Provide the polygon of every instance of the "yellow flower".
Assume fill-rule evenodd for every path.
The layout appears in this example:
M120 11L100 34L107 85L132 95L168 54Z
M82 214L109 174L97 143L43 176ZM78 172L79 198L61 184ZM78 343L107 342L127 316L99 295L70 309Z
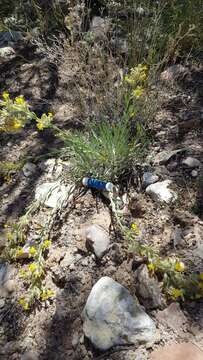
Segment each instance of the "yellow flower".
M152 271L152 273L155 269L155 265L153 263L149 263L148 266L149 271Z
M4 91L2 95L2 97L6 102L9 98L9 93L6 91Z
M23 248L18 248L20 249L17 249L16 253L16 257L20 257L24 255L24 251Z
M45 240L42 247L43 247L43 251L44 250L50 247L51 243L51 241L49 240Z
M53 117L53 113L49 112L48 115L48 117Z
M37 127L39 130L43 130L44 128L44 127L43 123L39 121L37 124Z
M35 272L37 268L37 264L36 263L32 263L29 265L29 269L33 274Z
M27 311L28 309L29 311L29 306L28 302L25 302L27 301L23 298L21 298L19 299L19 303L23 308L23 309Z
M134 89L132 93L135 98L138 98L143 94L144 90L144 89L138 86L135 90Z
M10 242L13 238L13 233L9 232L5 235L7 235L7 238Z
M10 226L8 224L4 224L3 226L4 228L8 228Z
M199 282L198 285L201 290L203 290L203 283L201 282Z
M180 261L176 262L175 266L175 270L179 272L183 272L185 270L185 266L183 262L178 262Z
M174 300L175 300L180 297L183 297L183 291L179 289L175 288L172 288L171 291L171 295Z
M15 98L15 103L19 105L24 105L25 104L25 100L23 96L22 95L20 96Z
M135 232L138 236L139 233L139 230L137 224L133 223L131 226L131 228L134 232L135 230Z
M37 251L35 247L33 246L29 248L29 253L31 256L35 256L37 253Z
M19 129L23 126L20 120L14 119L13 122L12 126L14 127L12 128L18 130Z
M41 300L44 301L54 296L55 296L55 292L52 290L43 290L40 296Z
M19 271L19 275L23 278L28 278L29 276L28 272L24 269L22 269Z
M203 281L203 273L200 273L199 275L199 279Z

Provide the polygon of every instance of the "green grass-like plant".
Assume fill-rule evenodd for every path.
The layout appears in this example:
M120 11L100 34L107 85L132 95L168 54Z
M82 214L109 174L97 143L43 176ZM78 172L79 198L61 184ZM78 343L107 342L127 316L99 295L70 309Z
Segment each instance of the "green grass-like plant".
M90 123L87 134L83 132L61 131L60 136L64 142L65 148L63 148L63 153L71 158L72 166L72 171L75 178L79 180L84 176L89 176L101 179L101 180L116 181L128 170L132 168L133 160L136 155L136 149L139 142L138 132L132 136L130 127L127 121L121 120L122 121L111 124L105 120L100 123L94 124Z

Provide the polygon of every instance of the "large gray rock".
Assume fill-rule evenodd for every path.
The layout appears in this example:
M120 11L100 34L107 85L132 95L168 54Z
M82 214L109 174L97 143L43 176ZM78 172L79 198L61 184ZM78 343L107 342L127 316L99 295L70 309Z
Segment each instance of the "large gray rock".
M134 344L145 343L154 343L156 336L156 328L153 321L144 311L138 302L137 299L132 297L127 289L109 277L102 277L93 287L89 296L83 312L84 323L83 328L85 334L96 348L104 351L116 345L120 345L132 343Z
M107 252L109 248L110 242L109 234L108 233L105 229L100 226L96 224L93 224L86 227L85 230L86 245L87 249L93 251L98 258L102 258Z
M150 277L149 274L147 266L143 263L138 269L135 274L136 276L136 292L139 299L145 307L150 309L154 309L158 308L162 306L162 299L161 290L157 280L153 277Z
M166 203L168 204L175 201L177 198L177 194L172 190L167 187L173 182L170 180L165 180L161 182L157 182L154 184L149 185L146 189L146 193L148 193L154 201L156 201L162 203Z

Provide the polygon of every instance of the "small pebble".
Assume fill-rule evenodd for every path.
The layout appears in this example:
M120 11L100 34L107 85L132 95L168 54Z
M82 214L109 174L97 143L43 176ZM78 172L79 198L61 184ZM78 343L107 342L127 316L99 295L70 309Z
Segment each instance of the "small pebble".
M195 178L198 176L198 171L196 170L192 170L191 175L194 179Z

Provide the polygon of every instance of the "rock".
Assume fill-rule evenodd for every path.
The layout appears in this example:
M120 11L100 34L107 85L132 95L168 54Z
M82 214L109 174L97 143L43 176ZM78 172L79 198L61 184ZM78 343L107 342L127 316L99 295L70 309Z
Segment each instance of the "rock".
M198 176L198 171L196 170L192 170L191 175L194 179L195 178Z
M181 327L182 329L185 323L186 325L187 320L185 316L181 310L180 307L179 303L171 303L167 308L162 311L159 311L156 316L157 320L163 325L167 325L170 328L180 333L181 329Z
M179 64L177 65L173 65L169 67L164 71L161 73L160 77L161 81L167 82L169 83L176 80L180 77L182 77L186 74L188 73L188 69L185 67Z
M148 267L144 264L139 267L135 273L136 279L135 278L136 284L135 283L136 288L136 292L139 299L144 306L148 309L154 309L158 308L162 306L162 301L161 290L159 286L158 281L154 278L149 276Z
M0 309L2 309L5 305L5 299L0 299Z
M85 232L86 246L88 250L93 251L98 258L102 258L107 252L109 248L110 242L110 240L108 232L100 226L96 224L91 224L93 225L90 225L85 228Z
M183 247L185 244L184 235L182 230L179 226L175 226L174 230L172 234L171 239L173 242L173 244L174 248L179 247Z
M71 185L67 186L67 185L60 184L60 182L47 182L37 186L35 193L35 200L38 200L43 202L45 206L53 208L60 207L66 199L67 200L71 200L73 187Z
M21 32L17 31L10 31L4 32L0 32L0 46L2 47L11 43L14 43L23 40L24 38Z
M192 157L188 157L182 161L182 164L189 168L193 168L200 167L201 163L198 159Z
M73 334L72 341L72 347L75 349L77 346L80 340L78 332L76 332Z
M178 154L179 154L186 151L188 149L184 148L181 148L181 149L166 151L161 152L156 155L154 160L154 164L164 165L172 158Z
M86 337L90 339L93 345L97 348L104 351L116 345L122 345L131 343L135 344L142 343L149 343L155 341L156 333L156 328L152 319L147 315L139 304L136 298L132 297L127 289L109 277L102 277L93 287L89 296L83 312L83 321L84 319L83 329Z
M168 203L174 202L177 198L177 194L172 190L168 189L168 186L173 182L170 180L165 180L161 182L157 182L154 184L149 185L146 189L146 193L150 195L153 200L158 202L165 203L170 204Z
M178 162L174 161L172 161L167 165L167 169L172 172L172 171L176 170L177 166L178 166Z
M22 355L21 360L38 360L39 358L39 354L33 351L28 351L26 352Z
M13 292L16 286L15 282L12 279L12 278L14 274L14 269L8 264L4 262L0 262L0 295L5 297L11 293L12 292Z
M187 360L203 360L203 353L198 347L191 343L183 343L181 344L174 344L165 346L161 349L159 350L155 350L151 355L150 360L178 360L182 359Z
M4 46L6 47L1 47L0 50L0 58L9 58L15 55L15 51L12 47L8 46Z
M32 175L36 172L36 168L37 168L35 164L29 162L24 165L22 170L25 177L28 177Z
M143 175L143 187L145 188L150 185L157 182L159 179L159 177L155 174L149 172L145 172Z
M105 39L107 35L110 30L111 25L109 19L105 19L101 17L97 16L94 16L91 23L90 27L90 31L94 34L95 39L100 40Z
M60 265L63 267L61 268L65 268L69 267L72 263L73 264L75 260L75 256L71 253L68 251L67 251L64 258L61 262Z

